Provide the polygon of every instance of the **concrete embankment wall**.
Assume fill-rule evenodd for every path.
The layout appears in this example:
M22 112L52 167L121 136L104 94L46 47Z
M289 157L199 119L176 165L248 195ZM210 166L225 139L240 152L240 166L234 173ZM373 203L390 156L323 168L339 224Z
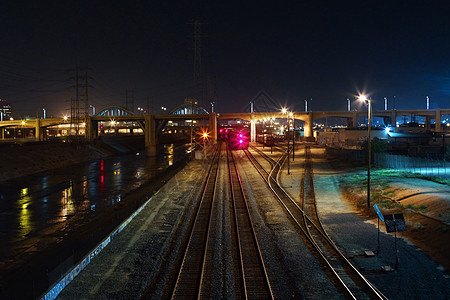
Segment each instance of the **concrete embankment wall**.
M71 165L92 160L111 155L114 153L104 147L87 144L80 144L57 142L59 143L34 143L3 145L0 148L0 181L16 178Z

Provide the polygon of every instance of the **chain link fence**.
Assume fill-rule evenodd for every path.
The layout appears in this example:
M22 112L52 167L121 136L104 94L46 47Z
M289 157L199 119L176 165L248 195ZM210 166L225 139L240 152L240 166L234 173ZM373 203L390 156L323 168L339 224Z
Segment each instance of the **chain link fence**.
M403 171L415 173L419 173L424 175L431 176L445 177L450 178L450 162L443 160L414 157L384 153L373 153L373 161L374 165L385 168L389 168Z

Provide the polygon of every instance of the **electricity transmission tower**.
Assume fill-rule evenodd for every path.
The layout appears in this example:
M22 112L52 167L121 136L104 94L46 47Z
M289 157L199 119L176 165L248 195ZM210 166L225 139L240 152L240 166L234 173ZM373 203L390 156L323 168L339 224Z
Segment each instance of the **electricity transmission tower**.
M90 85L89 84L89 79L88 72L92 68L79 68L77 64L75 71L75 98L71 98L71 107L70 111L71 123L70 131L72 132L72 129L75 129L75 136L78 136L80 128L80 124L87 121L87 117L89 116L89 101L88 94Z
M188 23L194 26L194 32L193 36L194 46L194 75L195 95L200 103L203 105L204 99L204 82L202 64L202 38L206 38L208 36L202 33L201 25L205 24L201 22L197 20L192 23Z

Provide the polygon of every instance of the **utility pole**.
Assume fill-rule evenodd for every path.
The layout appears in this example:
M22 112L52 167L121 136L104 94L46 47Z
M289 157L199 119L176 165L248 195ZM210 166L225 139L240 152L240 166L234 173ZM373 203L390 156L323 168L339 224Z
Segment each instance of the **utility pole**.
M206 102L204 96L205 92L204 87L205 86L203 73L202 56L202 49L203 51L202 42L202 38L206 38L208 36L202 33L201 25L205 23L201 23L197 17L194 22L189 24L193 25L194 32L193 36L194 48L194 85L195 87L194 98L197 98L197 102L199 106L203 107L207 107ZM206 119L203 119L203 131L206 131ZM191 119L191 126L193 122ZM192 106L193 109L193 103ZM192 147L192 141L191 144Z
M202 23L197 19L192 23L187 23L194 26L194 32L193 36L194 46L194 82L196 90L195 93L199 102L203 105L204 84L203 80L202 57L202 38L206 38L208 36L202 33L201 27Z

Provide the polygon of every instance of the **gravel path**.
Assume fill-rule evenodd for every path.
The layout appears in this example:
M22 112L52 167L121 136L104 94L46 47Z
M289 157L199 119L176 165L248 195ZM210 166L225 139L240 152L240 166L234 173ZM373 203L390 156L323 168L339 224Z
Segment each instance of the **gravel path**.
M193 201L197 200L200 188L192 188L201 186L204 179L204 170L208 166L198 161L191 161L188 166L175 176L152 197L149 204L128 225L60 294L60 299L138 299L164 262L163 258L167 260L174 260L172 256L165 256L170 243L180 244L173 233L183 229L178 226L184 218L184 214L190 214L193 206ZM153 292L153 299L159 299L163 292L164 286L160 283ZM161 282L166 282L168 275L168 271L161 275Z
M450 281L448 277L437 264L432 261L425 253L405 240L398 238L397 243L399 255L399 262L398 269L391 272L384 272L380 270L384 266L395 267L396 260L393 234L380 233L380 256L368 257L364 254L366 250L376 251L377 247L377 227L356 214L347 202L343 202L337 182L337 177L340 173L334 171L323 157L323 149L311 148L314 158L314 184L317 204L320 218L329 235L346 255L351 258L352 263L385 295L391 299L405 299L409 298L424 299L447 299L450 294ZM291 195L298 195L297 172L302 163L300 159L290 166L293 170L293 175L289 176L283 175L281 179L283 185L287 186L290 191Z

